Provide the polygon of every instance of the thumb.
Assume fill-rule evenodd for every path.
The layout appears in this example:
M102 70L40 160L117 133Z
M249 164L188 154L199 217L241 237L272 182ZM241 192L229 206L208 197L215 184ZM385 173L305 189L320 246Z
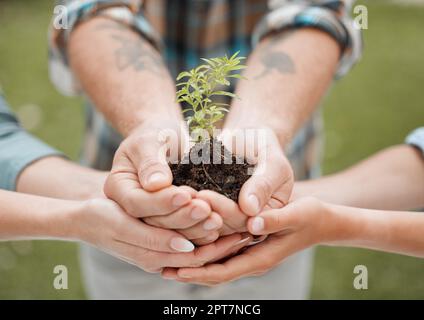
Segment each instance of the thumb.
M249 218L247 224L249 232L255 235L266 235L287 230L293 227L293 223L292 216L286 208L270 210L262 213L258 216Z
M266 157L258 159L258 164L251 178L247 180L240 191L239 204L242 211L249 216L254 216L260 213L263 208L273 197L277 199L281 202L287 205L293 186L293 173L290 165L285 157L281 152L269 151Z
M136 170L137 170L139 181L143 189L151 192L159 190L169 186L172 184L172 173L166 159L167 149L167 144L161 140L159 135L153 133L145 135L131 142L128 155Z

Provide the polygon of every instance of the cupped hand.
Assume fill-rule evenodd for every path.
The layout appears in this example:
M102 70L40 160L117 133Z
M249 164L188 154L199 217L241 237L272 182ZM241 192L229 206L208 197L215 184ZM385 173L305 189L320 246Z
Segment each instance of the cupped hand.
M166 121L162 119L157 122L153 120L137 128L122 142L115 155L113 165L104 187L105 195L116 202L132 217L140 218L150 225L167 229L177 230L188 238L199 244L210 242L218 237L216 230L222 226L222 220L218 214L212 212L208 204L199 199L192 200L196 192L192 189L187 187L177 187L172 185L172 174L167 161L177 160L188 146L188 136L186 126L172 120Z
M283 208L264 211L257 216L249 218L247 225L249 232L255 235L261 235L270 234L266 240L245 250L240 254L233 257L221 264L211 264L198 268L167 268L163 270L162 275L167 278L179 281L211 286L236 280L245 277L262 275L274 268L292 254L318 243L332 241L337 228L331 224L332 218L331 212L324 203L314 198L303 198L290 203Z
M240 191L239 198L239 205L241 210L246 214L250 216L256 215L264 209L267 205L273 208L279 208L288 203L292 190L294 182L294 175L290 164L286 157L275 133L270 128L251 128L235 129L225 128L220 137L226 147L236 154L245 158L251 163L256 164L252 176L245 182Z
M252 238L247 235L234 235L222 238L212 244L198 248L175 231L162 229L150 226L139 220L128 215L113 201L106 199L93 199L82 203L72 218L73 237L95 246L104 251L125 261L135 265L148 272L159 272L165 267L190 267L201 266L207 263L221 259L236 252L246 244Z
M168 164L168 155L171 154L176 157L186 148L188 139L186 129L176 121L170 121L150 122L135 129L121 144L116 152L110 174L107 179L104 188L105 195L115 201L125 209L127 213L135 217L142 217L159 212L163 214L167 214L187 204L191 199L190 193L180 188L172 187L172 173Z

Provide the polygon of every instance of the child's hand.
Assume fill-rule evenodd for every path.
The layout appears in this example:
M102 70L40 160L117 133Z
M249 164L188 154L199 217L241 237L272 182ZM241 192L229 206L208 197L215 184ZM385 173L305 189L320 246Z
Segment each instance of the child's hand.
M331 213L323 202L313 198L304 198L288 204L285 208L266 211L255 217L250 218L247 224L250 232L257 235L271 234L265 241L249 248L241 254L234 257L221 264L212 264L199 268L182 268L178 269L166 268L163 272L163 276L183 282L188 282L205 285L215 285L235 280L243 277L261 275L271 270L291 255L299 251L321 242L330 242L334 236L333 232L338 226L333 226Z
M316 241L316 238L322 238L327 224L328 224L328 210L323 202L313 197L302 197L304 198L299 198L295 201L280 209L275 209L263 212L257 216L249 219L247 225L250 232L255 235L263 235L267 234L282 235L296 234L303 233L307 233L309 239Z

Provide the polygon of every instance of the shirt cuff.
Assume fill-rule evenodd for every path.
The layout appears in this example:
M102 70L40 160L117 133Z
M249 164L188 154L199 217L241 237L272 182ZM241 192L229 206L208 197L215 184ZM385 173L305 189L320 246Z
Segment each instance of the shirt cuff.
M416 129L408 135L405 141L405 143L413 146L417 148L422 152L422 153L424 157L424 127L421 127Z
M67 48L68 41L71 34L75 27L80 23L96 16L100 16L105 17L125 25L139 33L160 50L162 46L161 40L159 35L149 23L143 15L141 8L142 1L138 0L87 0L83 1L77 0L63 1L63 5L67 13L67 25L65 29L56 29L53 22L50 27L49 36L49 69L50 79L58 90L65 95L72 96L80 94L81 90L80 86L73 75L68 63Z
M0 189L4 189L14 191L16 190L16 183L19 176L24 169L36 161L49 156L56 156L65 157L62 153L54 149L21 129L17 129L1 137L0 142L0 150L3 150L0 154Z
M342 1L332 1L330 5L326 5L324 0L322 5L317 1L311 4L311 1L305 1L298 3L287 4L287 1L276 1L271 10L260 22L255 28L252 41L254 46L264 37L271 32L280 31L291 28L313 27L324 31L331 35L339 44L342 51L338 68L335 75L336 78L340 78L346 74L360 58L362 53L362 36L361 32L354 24L349 14L351 8Z

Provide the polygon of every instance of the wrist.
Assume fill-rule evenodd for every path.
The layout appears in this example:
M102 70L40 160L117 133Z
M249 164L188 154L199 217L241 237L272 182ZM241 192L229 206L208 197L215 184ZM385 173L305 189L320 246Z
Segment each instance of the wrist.
M158 105L157 107L153 108L148 108L152 110L147 110L143 109L138 111L133 115L135 120L134 125L129 128L127 136L141 129L158 129L174 128L180 125L184 120L181 110L180 106L176 104L168 105L170 106L164 108Z
M67 239L83 241L88 243L92 243L90 236L90 232L95 226L90 225L87 221L95 210L98 200L96 199L88 199L90 200L80 201L74 202L71 207L67 210L67 214L65 216L65 220L69 226L66 231Z
M271 136L276 138L280 146L283 147L287 145L290 142L291 138L290 130L281 127L281 121L267 120L255 120L251 115L249 120L243 120L243 117L241 117L237 120L233 121L233 120L226 121L224 126L224 130L234 131L239 130L262 130L267 136Z
M66 240L73 240L78 239L76 232L76 224L75 216L81 211L81 202L77 201L61 200L51 200L56 203L52 203L47 207L51 209L45 211L38 220L40 228L38 234L43 237Z
M372 243L376 239L385 237L385 226L384 217L372 214L365 209L356 208L337 205L327 203L326 206L331 217L330 220L333 223L330 223L332 231L331 236L326 243L330 245L338 245L361 246L367 243Z

